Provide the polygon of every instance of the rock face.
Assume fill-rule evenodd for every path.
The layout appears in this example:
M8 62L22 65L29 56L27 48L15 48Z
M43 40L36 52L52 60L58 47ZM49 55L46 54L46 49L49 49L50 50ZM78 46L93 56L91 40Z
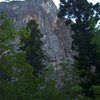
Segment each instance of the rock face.
M70 35L73 33L70 29L70 28L65 26L64 23L64 21L57 18L57 13L58 11L53 1L51 0L27 0L25 1L13 1L8 3L4 2L0 3L0 12L3 11L7 12L8 16L14 20L16 30L18 30L24 26L25 26L28 21L32 19L36 20L39 24L39 29L40 27L41 32L43 35L44 47L43 47L46 52L47 55L49 59L49 62L53 64L55 67L55 65L59 65L67 58L71 60L72 56L71 44L72 40Z

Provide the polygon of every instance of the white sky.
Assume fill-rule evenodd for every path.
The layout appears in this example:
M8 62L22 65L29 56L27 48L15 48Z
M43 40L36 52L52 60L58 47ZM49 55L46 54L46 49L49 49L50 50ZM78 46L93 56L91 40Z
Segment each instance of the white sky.
M100 0L88 0L88 1L93 3L94 4L98 2L100 2ZM59 6L59 1L61 0L53 0L57 7Z

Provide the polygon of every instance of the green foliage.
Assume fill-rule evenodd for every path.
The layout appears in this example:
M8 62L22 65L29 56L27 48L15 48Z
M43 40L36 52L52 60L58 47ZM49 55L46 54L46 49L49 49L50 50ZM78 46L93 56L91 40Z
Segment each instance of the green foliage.
M80 95L78 96L78 100L94 100L92 99L91 98Z
M78 93L82 92L82 86L81 88L78 84L77 86L73 86L71 89L71 90L73 93L74 94L80 94Z
M33 77L32 79L33 73L33 69L26 61L25 57L25 53L21 51L16 48L17 45L13 43L16 37L19 33L15 31L12 21L7 17L5 13L1 13L0 16L0 22L1 20L0 29L0 99L3 100L9 100L7 99L14 100L25 100L32 99L32 95L34 91L33 91L34 86Z
M44 66L43 62L45 58L44 52L42 48L43 44L42 39L42 34L41 34L39 29L38 28L38 24L34 21L36 20L30 20L27 24L27 26L25 30L27 31L23 32L23 29L22 31L23 33L28 32L28 34L23 34L23 36L21 37L21 41L23 45L21 48L22 50L26 52L26 58L28 62L32 67L33 65L35 72L34 70L34 75L38 76L36 75L39 74L39 73ZM29 36L26 36L27 35Z
M98 86L95 86L95 87L96 92L95 90L96 94L100 96L100 85L96 85Z
M74 56L75 62L77 62L77 66L75 63L75 66L80 73L80 82L81 80L80 86L82 86L84 91L83 92L87 95L92 97L92 96L89 92L89 90L92 86L100 83L99 78L98 78L100 74L99 75L100 70L99 65L100 67L100 56L98 56L99 49L100 45L99 39L99 35L93 35L98 32L96 31L95 26L98 21L100 18L99 14L100 12L100 4L98 3L94 5L86 0L60 0L60 7L58 15L58 17L63 18L66 16L67 16L66 25L70 25L75 34L72 35L73 41L72 45L72 49L79 53L77 54L79 55ZM95 67L95 71L93 72L91 71L93 66L94 69ZM72 19L74 18L75 22L72 23ZM100 32L99 30L98 33ZM96 15L95 13L96 11Z
M96 29L98 30L95 29L96 32L94 33L93 44L94 42L97 48L96 51L99 55L100 53L100 30Z

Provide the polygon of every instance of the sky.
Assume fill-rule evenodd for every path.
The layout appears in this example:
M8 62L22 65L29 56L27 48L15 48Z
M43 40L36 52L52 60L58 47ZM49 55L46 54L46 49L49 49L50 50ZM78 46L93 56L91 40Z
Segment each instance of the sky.
M57 7L58 8L59 8L59 4L60 2L59 1L61 0L53 0L55 4ZM98 1L100 4L100 0L89 0L87 1L94 3L92 4L96 4ZM97 26L100 25L100 21L99 20ZM73 19L73 21L74 21L74 20Z
M98 2L100 2L100 0L88 0L88 1L93 3L94 4ZM59 1L61 0L53 0L57 7L59 7Z

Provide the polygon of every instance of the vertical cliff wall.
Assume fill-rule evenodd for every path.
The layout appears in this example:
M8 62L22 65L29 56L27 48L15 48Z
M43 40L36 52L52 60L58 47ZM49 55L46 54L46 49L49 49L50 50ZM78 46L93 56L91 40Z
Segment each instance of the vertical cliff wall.
M28 21L32 19L34 19L39 23L39 27L43 36L44 47L43 47L46 52L47 55L49 59L49 62L53 64L54 65L60 65L66 58L72 60L72 55L71 44L72 40L71 38L72 30L71 32L70 27L66 27L64 24L64 21L57 18L57 13L58 11L53 1L51 0L32 0L28 1L28 0L26 1L15 1L7 3L5 2L0 3L0 12L3 11L7 12L8 16L14 20L14 22L16 30L18 30L24 26L25 26Z

